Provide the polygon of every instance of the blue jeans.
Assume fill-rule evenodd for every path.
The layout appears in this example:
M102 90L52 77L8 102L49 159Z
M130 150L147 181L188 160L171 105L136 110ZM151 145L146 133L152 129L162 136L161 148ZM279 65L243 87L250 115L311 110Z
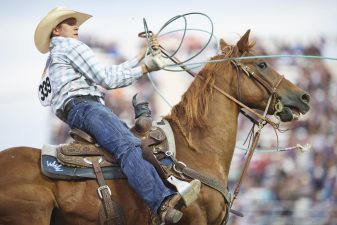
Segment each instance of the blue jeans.
M71 128L77 128L92 135L100 146L112 153L120 164L122 171L126 175L129 184L141 198L145 201L152 211L156 213L162 202L165 198L175 193L170 189L165 186L155 169L149 162L143 159L140 147L141 141L131 133L125 123L120 120L109 108L99 102L88 100L78 99L74 98L67 104L71 104L71 109L67 116L67 122Z

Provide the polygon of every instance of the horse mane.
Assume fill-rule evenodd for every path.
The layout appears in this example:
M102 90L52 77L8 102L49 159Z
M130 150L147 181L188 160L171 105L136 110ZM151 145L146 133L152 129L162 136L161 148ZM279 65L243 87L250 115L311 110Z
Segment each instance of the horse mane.
M170 120L175 123L179 126L182 125L186 127L190 131L195 128L197 129L201 128L206 129L210 126L209 125L207 118L209 110L209 103L213 96L213 87L215 80L215 75L219 73L220 70L222 75L229 70L231 65L229 60L226 61L207 63L197 75L195 79L190 86L186 92L184 93L180 102L172 108L171 113L164 118ZM222 53L210 58L212 60L217 60L225 58L237 57L240 51L236 45L227 45L221 49ZM246 52L249 52L255 43L253 43L246 46L247 47Z

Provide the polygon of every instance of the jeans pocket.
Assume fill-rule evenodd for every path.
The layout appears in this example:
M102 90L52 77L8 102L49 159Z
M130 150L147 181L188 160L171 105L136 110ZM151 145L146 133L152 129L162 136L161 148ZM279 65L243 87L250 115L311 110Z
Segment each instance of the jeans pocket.
M77 128L81 129L81 127L83 123L83 118L81 110L75 107L69 112L67 120L68 125L72 128Z

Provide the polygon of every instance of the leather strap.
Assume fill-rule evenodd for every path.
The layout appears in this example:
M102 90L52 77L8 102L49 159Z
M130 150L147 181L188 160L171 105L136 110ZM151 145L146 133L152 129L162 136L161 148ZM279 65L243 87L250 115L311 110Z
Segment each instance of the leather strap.
M248 167L252 158L253 154L255 151L261 132L260 128L254 135L253 141L249 149L248 155L244 165L244 167L242 171L238 182L234 192L234 195L232 200L231 205L232 206L235 200L236 200L239 193L244 176L245 176L248 169Z
M219 181L214 178L207 175L204 175L197 171L186 166L186 167L183 168L181 172L185 175L191 178L200 180L202 183L216 190L220 193L221 193L224 198L227 204L231 202L231 196L227 188L222 185Z
M126 225L126 221L123 213L121 208L114 202L112 201L111 196L111 192L110 188L106 185L98 160L97 162L96 160L92 162L93 166L99 186L98 190L98 194L102 202L103 208L105 210L100 210L99 213L100 211L101 224L108 225ZM105 216L101 216L103 212ZM102 221L102 218L106 219L104 220L106 221Z
M227 208L226 213L221 223L221 225L223 225L227 224L229 217L229 211L233 212L231 209L231 197L230 193L226 187L225 187L216 179L207 175L204 175L197 171L186 166L181 163L179 163L176 159L171 156L172 160L174 161L175 165L179 167L183 166L178 172L183 174L184 175L193 179L198 179L202 183L219 192L224 198Z

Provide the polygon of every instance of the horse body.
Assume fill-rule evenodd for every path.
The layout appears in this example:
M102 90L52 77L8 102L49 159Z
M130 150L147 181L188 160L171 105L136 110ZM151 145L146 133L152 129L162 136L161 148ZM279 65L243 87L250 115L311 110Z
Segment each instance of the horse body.
M269 113L273 113L274 104L267 107L270 94L263 85L251 77L246 76L228 61L220 63L211 63L206 65L184 95L181 102L173 108L170 115L165 118L170 122L174 133L177 150L177 160L181 161L191 168L215 178L227 187L227 180L235 145L238 122L239 106L224 95L214 89L214 85L238 99L250 107L262 110L266 109ZM21 147L6 150L0 153L0 213L0 224L11 225L39 224L44 225L50 224L51 219L53 225L82 224L80 225L98 224L98 213L100 202L96 191L98 186L95 180L68 181L54 180L45 177L40 170L40 150L31 148ZM244 63L257 73L261 74L271 84L276 87L279 98L287 110L279 117L288 119L290 114L306 113L309 109L309 96L302 90L282 77L271 68L265 68L262 59L252 59ZM183 211L184 215L179 224L183 225L195 225L220 224L228 210L223 197L219 192L203 185L197 201ZM135 224L140 225L151 224L151 218L147 207L128 185L126 180L106 181L111 189L113 198L123 209L129 225ZM235 46L230 46L221 40L221 47L224 52L230 50L229 54L213 57L217 59L227 57L250 51L251 47L248 41L249 33L248 31Z
M40 149L25 147L17 147L4 150L0 155L0 164L3 169L0 170L0 224L21 225L31 224L48 225L51 223L51 217L54 209L57 208L53 215L53 224L71 225L76 224L86 225L93 224L99 224L98 219L98 214L100 203L96 191L98 187L96 180L66 181L49 179L40 172ZM113 199L117 201L124 210L126 216L130 224L149 224L150 218L146 206L127 184L127 180L106 181L111 188Z

